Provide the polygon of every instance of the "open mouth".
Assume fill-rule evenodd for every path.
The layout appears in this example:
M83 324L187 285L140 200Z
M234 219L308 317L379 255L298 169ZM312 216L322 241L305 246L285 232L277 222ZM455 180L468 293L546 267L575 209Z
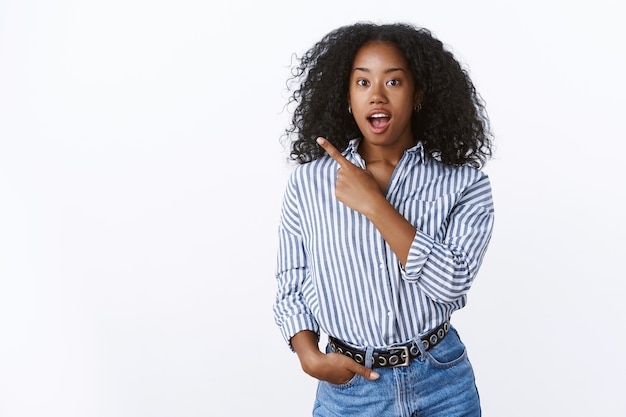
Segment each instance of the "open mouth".
M390 116L385 113L375 113L370 115L367 119L373 131L376 132L384 131L388 125L390 120Z

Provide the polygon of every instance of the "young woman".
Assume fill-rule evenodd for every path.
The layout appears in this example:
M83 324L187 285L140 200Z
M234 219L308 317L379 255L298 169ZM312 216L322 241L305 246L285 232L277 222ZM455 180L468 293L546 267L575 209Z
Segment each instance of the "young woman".
M477 273L492 234L493 208L489 179L480 169L491 155L491 138L485 108L465 70L429 31L406 24L379 25L359 22L330 32L301 58L295 77L299 83L291 98L297 104L288 133L292 158L298 162L286 186L280 224L277 270L278 291L273 313L285 339L298 356L304 372L320 380L313 412L314 416L480 416L479 398L466 350L450 320L452 313L465 306L467 293ZM321 331L330 337L324 353L317 348Z

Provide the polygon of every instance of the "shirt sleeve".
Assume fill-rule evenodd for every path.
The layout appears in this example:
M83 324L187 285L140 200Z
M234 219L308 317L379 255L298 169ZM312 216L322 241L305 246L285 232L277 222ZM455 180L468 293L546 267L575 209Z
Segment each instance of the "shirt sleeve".
M308 276L307 263L300 226L299 213L294 183L290 180L285 193L279 228L279 240L276 271L276 277L278 286L275 303L273 309L275 321L279 327L284 338L291 348L290 339L297 333L304 330L309 330L319 334L319 327L313 315L307 306L305 300L307 291L312 291L312 287Z
M457 301L468 292L481 264L492 234L494 215L491 187L488 177L482 173L480 178L466 189L452 209L447 217L448 223L443 241L438 241L429 235L418 230L411 246L406 264L402 270L403 279L413 282L421 286L427 296L434 301L449 303Z

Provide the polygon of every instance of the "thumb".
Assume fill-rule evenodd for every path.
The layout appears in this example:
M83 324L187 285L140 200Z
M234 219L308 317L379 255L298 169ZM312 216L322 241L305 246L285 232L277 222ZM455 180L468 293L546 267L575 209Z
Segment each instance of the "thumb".
M375 380L379 378L380 374L373 370L357 363L355 361L354 365L351 370L352 371L356 373L369 380Z

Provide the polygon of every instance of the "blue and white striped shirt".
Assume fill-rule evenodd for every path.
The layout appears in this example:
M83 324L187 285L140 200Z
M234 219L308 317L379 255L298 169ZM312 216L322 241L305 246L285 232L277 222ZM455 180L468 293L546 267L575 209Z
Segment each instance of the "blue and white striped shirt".
M321 331L358 348L383 348L415 339L435 328L466 304L466 295L476 275L491 237L494 214L490 183L486 173L468 166L454 167L442 164L424 153L423 146L419 143L405 152L395 169L386 191L386 198L417 230L404 267L375 227L364 215L349 208L336 199L334 192L337 163L327 156L296 167L291 174L285 192L279 227L279 241L276 275L278 283L274 315L286 341L301 330ZM354 139L343 153L346 159L365 169L365 163L357 151L359 141Z

